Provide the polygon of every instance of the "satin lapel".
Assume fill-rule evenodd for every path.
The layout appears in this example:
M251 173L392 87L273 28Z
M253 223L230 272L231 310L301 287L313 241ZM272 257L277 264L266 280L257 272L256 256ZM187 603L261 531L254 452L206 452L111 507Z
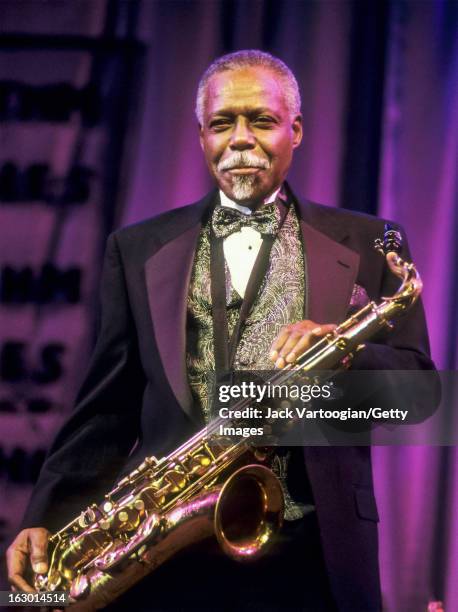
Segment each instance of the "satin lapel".
M327 236L310 225L301 220L301 229L303 241L306 285L306 318L319 323L334 323L338 324L343 321L348 310L354 284L356 280L359 266L359 254Z
M196 422L202 425L202 416L193 409L193 400L187 378L186 365L186 331L187 297L192 272L194 257L201 228L200 215L189 227L167 242L146 261L145 270L148 299L156 341L167 379L181 407ZM199 209L204 210L205 206L201 205Z
M167 243L154 255L147 261L145 269L149 304L152 316L155 336L166 375L170 385L179 403L188 415L195 419L192 408L192 395L187 381L186 370L186 309L188 289L191 275L194 256L201 225L199 224L192 227L173 240Z

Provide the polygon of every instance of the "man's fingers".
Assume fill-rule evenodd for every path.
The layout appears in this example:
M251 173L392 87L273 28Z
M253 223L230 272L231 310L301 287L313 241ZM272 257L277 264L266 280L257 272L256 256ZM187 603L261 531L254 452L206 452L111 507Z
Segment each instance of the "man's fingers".
M271 347L271 350L269 356L272 361L276 361L279 356L280 352L284 347L285 344L291 336L296 334L301 335L306 331L310 330L317 325L310 320L306 320L291 324L283 327Z
M31 586L27 583L23 577L27 567L28 551L28 543L27 536L20 534L7 550L6 554L8 570L8 581L19 590L24 590L28 592L34 592Z
M19 574L15 574L10 576L9 574L8 579L11 585L20 591L31 593L36 593L35 589L27 583L23 577Z
M283 328L271 347L269 358L274 362L277 368L283 368L288 363L292 363L319 338L334 330L337 326L334 324L317 324L309 320L305 320L292 324L288 325Z
M334 324L326 324L322 325L316 326L309 330L304 330L302 334L299 335L295 334L290 335L289 339L285 342L282 348L279 352L279 358L276 364L277 367L284 367L285 363L292 363L317 341L317 339L322 337L334 330L337 326ZM278 363L281 358L283 363Z
M26 569L27 559L27 555L28 554L18 549L7 552L8 566L8 580L12 586L19 590L32 593L36 591L29 585L23 577Z
M30 556L33 572L41 574L46 573L48 569L48 564L47 553L49 534L47 530L40 528L30 530L29 536L30 548Z
M32 528L21 531L10 546L7 551L8 580L13 587L19 590L31 593L35 592L34 588L26 581L24 577L29 567L29 561L32 565L32 569L37 573L45 573L47 570L47 551L49 532L43 528Z
M279 352L279 357L286 357L294 348L298 346L299 343L303 341L303 339L309 337L309 333L297 332L292 332L287 340L282 347Z
M314 344L317 339L322 337L331 332L336 328L336 324L324 324L313 328L309 333L303 334L296 344L287 353L283 355L286 363L292 363L308 349Z
M271 360L275 361L278 356L278 351L281 349L288 338L290 333L289 327L283 328L278 336L272 345L269 356Z
M313 334L319 336L323 336L332 331L336 329L337 325L335 324L324 324L319 326L318 326L313 330L312 331Z
M283 353L280 353L284 359L286 363L292 363L304 352L310 347L314 339L314 335L310 333L311 334L305 334L297 341L292 346L288 348L287 352Z

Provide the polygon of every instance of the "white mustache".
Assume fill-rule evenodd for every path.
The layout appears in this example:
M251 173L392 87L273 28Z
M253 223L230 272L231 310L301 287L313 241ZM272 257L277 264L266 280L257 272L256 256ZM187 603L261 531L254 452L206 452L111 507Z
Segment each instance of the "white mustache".
M269 168L270 164L267 160L252 154L249 154L245 152L234 153L234 154L220 162L217 167L217 170L220 171L228 170L236 168L253 167L265 169Z

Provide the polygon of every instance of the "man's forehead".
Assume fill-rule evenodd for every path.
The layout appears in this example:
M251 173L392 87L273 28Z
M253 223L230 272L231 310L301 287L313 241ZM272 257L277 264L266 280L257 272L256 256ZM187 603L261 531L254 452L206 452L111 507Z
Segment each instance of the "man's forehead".
M235 70L229 70L215 74L208 80L206 105L209 112L213 113L220 109L233 106L242 108L247 106L266 107L272 106L277 107L285 103L280 79L272 70L262 67L248 67Z

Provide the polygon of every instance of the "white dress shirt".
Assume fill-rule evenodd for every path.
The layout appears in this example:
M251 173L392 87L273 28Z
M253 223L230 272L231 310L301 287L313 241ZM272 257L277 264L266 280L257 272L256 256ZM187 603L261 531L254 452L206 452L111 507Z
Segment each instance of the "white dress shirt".
M224 239L223 244L224 253L226 262L229 269L232 286L243 299L250 275L263 240L261 234L252 228L248 227L242 227L240 231L232 233ZM246 215L250 215L252 212L249 207L242 206L232 201L220 190L220 197L221 205L233 208ZM263 204L268 204L276 200L280 187L268 197Z

